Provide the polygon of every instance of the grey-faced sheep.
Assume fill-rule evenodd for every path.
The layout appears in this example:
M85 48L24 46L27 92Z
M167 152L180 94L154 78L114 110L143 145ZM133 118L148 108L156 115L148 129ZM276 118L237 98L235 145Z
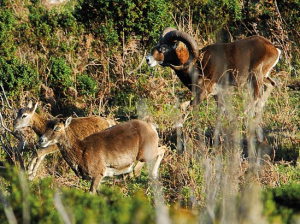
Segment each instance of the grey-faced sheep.
M45 132L49 120L43 117L35 112L37 108L38 104L37 102L33 107L31 100L26 107L22 108L18 111L17 116L13 123L14 123L14 130L19 130L26 127L31 127L34 131L39 137ZM74 118L72 124L70 128L74 130L78 138L83 139L88 136L92 134L103 130L116 124L113 120L95 116L90 117ZM33 158L28 167L28 173L30 176L32 179L36 174L39 167L46 155L60 151L56 144L48 147L37 151L37 155Z
M158 136L156 130L152 125L142 121L135 120L116 125L103 131L93 134L82 140L80 140L69 126L72 125L72 119L68 118L65 122L58 120L54 120L48 124L47 129L44 134L40 137L39 145L42 147L47 147L54 144L58 144L63 157L77 175L81 178L91 180L91 185L90 192L95 193L103 177L117 175L131 172L136 164L153 161L151 171L152 178L156 178L158 174L158 168L163 157L165 151L164 147L158 147Z

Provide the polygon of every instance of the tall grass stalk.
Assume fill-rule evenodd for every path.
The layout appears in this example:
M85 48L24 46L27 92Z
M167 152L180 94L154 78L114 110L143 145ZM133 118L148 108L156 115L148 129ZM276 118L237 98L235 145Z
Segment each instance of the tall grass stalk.
M3 192L2 182L0 179L0 198L2 205L3 203L4 210L7 220L9 224L16 224L18 223L10 203L5 196Z

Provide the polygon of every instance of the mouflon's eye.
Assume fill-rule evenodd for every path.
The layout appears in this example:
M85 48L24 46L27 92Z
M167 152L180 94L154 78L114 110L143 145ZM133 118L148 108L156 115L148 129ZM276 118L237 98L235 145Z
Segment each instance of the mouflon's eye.
M158 49L159 53L164 53L166 49L165 48L164 46L160 46Z
M61 127L58 126L54 128L54 132L55 131L57 132L61 130Z
M20 117L23 119L25 119L27 116L27 114L24 114Z

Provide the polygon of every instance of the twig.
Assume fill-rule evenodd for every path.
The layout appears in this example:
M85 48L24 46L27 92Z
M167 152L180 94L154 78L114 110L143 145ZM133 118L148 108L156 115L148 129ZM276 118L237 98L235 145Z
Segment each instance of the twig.
M9 202L8 202L3 194L2 187L2 182L0 182L1 183L0 190L0 200L3 205L5 214L7 218L9 224L17 224L17 220L12 208Z
M7 98L4 88L2 84L0 84L3 94L5 98L6 102L8 106L8 108L12 109L15 113L15 116L17 114L16 110L11 106ZM2 102L3 104L3 100L2 98Z
M128 71L128 75L130 75L140 69L145 59L147 52L146 50L145 50L143 58L141 62L138 67L133 70L129 72Z
M70 224L72 223L64 207L60 198L60 196L58 192L56 192L54 196L54 202L55 206L57 209L62 218L63 222L66 224Z
M1 126L7 131L11 133L13 132L9 129L9 127L8 129L4 123L2 114L0 111L0 114Z
M30 213L30 209L29 192L30 194L28 185L24 172L20 171L22 172L18 172L19 175L19 179L22 191L22 199L23 197L22 204L22 208L23 220L23 224L30 224L30 220L31 218Z
M8 155L12 161L14 161L13 158L14 155L16 155L16 159L19 161L21 169L24 170L25 170L25 165L20 152L22 147L24 147L24 142L21 140L19 147L20 149L16 150L11 146L9 141L6 136L6 135L5 131L0 137L0 142L4 150ZM9 144L5 144L1 137L3 137L6 141Z

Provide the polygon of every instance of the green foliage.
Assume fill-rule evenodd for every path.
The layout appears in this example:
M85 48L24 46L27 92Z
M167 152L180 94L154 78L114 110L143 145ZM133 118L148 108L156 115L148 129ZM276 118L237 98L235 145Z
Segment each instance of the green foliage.
M2 192L7 191L5 196L8 203L12 208L13 212L17 219L18 223L22 223L24 219L24 209L29 211L29 219L30 223L62 223L61 212L57 206L57 200L60 200L70 220L74 223L117 223L121 224L132 223L154 223L155 217L154 209L141 191L129 197L125 197L118 188L113 189L102 186L100 195L92 195L79 190L69 189L63 189L61 194L56 190L53 183L53 179L49 178L45 178L40 181L36 181L27 186L25 175L22 179L20 176L25 174L14 169L8 168L7 172L4 174L5 184L1 183ZM7 219L4 210L3 203L0 203L0 223L6 223Z
M38 75L36 71L31 64L20 63L20 61L16 58L12 58L11 60L7 60L4 58L0 56L0 77L1 83L3 83L5 89L9 91L10 95L18 94L20 90L28 90L32 89L32 90L36 89L37 85L39 82Z
M16 26L16 21L14 13L10 10L4 7L3 8L0 12L0 56L11 58L16 49L16 46L14 40L14 34Z
M298 0L285 0L281 1L278 1L278 7L280 11L280 15L285 22L286 26L288 30L289 39L293 41L293 45L291 47L291 51L293 52L292 57L292 75L297 76L299 77L300 71L300 49L299 51L300 45L299 37L300 29L300 1Z
M63 58L59 58L51 57L50 60L50 69L51 67L49 78L49 83L52 87L53 88L59 91L62 91L69 87L73 86L72 74L72 70Z
M136 114L136 104L138 100L139 97L136 91L138 90L134 87L136 86L132 86L132 83L124 83L122 87L119 89L115 89L114 100L114 102L113 103L118 106L118 113L120 116L129 117L133 114Z
M41 182L35 183L29 187L24 173L8 166L7 167L7 171L4 176L5 180L8 181L6 185L6 190L8 194L6 195L6 199L12 208L15 216L17 219L18 223L22 223L22 220L24 220L24 209L29 211L31 223L37 223L43 220L43 223L59 223L60 221L59 215L55 209L53 201L54 191L51 187L53 184L53 180L50 178L44 178ZM7 219L3 210L3 205L1 202L0 207L0 219L3 223ZM1 184L2 192L4 185Z
M48 47L49 44L54 44L58 42L56 41L52 41L52 38L55 38L54 33L55 35L55 30L57 25L56 16L49 14L47 10L41 6L39 5L30 5L29 8L30 13L29 14L28 18L30 23L29 25L31 29L31 34L29 34L30 38L30 44L37 47L41 47L40 45L42 42L45 47Z
M92 32L97 36L99 36L101 40L105 45L110 47L115 46L119 46L123 41L123 37L125 37L125 42L134 34L146 44L149 37L157 37L163 28L172 24L171 15L168 13L169 3L161 0L156 0L152 1L148 0L124 0L120 1L90 0L80 0L80 6L75 9L75 14L80 21Z
M294 184L292 183L300 181L300 168L299 166L289 165L277 165L276 168L276 172L283 178L280 178L279 182L280 186L289 185ZM299 151L294 152L297 153L299 153Z
M82 27L78 24L77 20L72 11L66 10L68 11L66 11L62 13L56 13L58 18L58 24L59 26L64 32L67 36L71 36L81 34L83 31L83 27Z
M297 182L292 184L283 186L277 188L269 189L263 192L264 212L269 218L270 223L293 223L299 218L300 212L299 207L300 209L300 186Z
M66 43L60 42L60 38L58 34L61 32L68 38L75 36L79 36L83 31L82 27L78 25L76 18L75 18L71 9L67 8L61 12L57 11L55 8L49 11L39 3L28 6L30 12L28 17L29 19L29 23L22 23L23 31L25 31L26 35L29 39L24 39L24 42L37 47L41 50L40 47L44 48L46 47L50 49L50 54L58 54L66 53ZM68 44L70 49L71 45L74 49L74 44L72 41ZM77 38L74 39L75 43ZM59 50L56 49L60 46ZM43 46L40 46L42 42Z
M105 188L101 188L101 194L98 196L88 195L83 193L79 191L72 190L64 191L62 200L64 204L68 206L73 215L72 219L77 223L118 223L122 224L131 223L154 223L154 212L152 206L145 200L145 196L141 193L136 194L131 197L124 197L122 193L116 189L112 189L103 187Z
M215 35L225 27L230 24L234 24L235 22L240 20L242 16L241 12L242 8L238 0L224 0L220 1L206 0L198 0L196 1L192 0L186 1L178 0L173 1L174 10L179 18L181 17L189 19L193 21L193 25L200 31L199 33L205 37L212 35Z
M77 86L79 90L79 92L83 95L94 95L98 90L98 86L96 81L91 77L85 74L83 74L77 77Z
M300 28L300 13L299 9L300 5L300 1L298 0L283 0L277 2L280 12L288 26L291 33L292 34L296 36L298 34L299 36Z

